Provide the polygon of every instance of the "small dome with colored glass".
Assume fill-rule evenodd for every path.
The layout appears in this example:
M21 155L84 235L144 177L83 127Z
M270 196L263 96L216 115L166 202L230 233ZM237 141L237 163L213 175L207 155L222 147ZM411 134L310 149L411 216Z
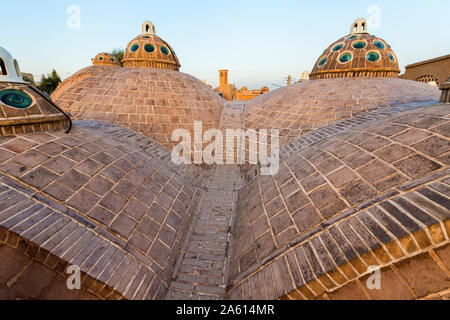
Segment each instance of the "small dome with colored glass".
M156 35L156 30L152 22L148 21L145 21L142 26L142 34L130 41L124 54L123 63L123 67L138 68L149 68L168 69L176 71L179 71L180 65L179 61L174 51L169 44Z
M111 53L106 52L102 52L98 54L92 59L91 60L94 66L95 65L108 65L120 67L121 65L121 63L118 58L111 54Z
M344 77L385 77L396 78L400 72L397 59L389 44L384 40L368 33L368 22L363 18L359 18L352 24L350 33L335 42L327 48L317 61L310 76L311 79L337 78Z

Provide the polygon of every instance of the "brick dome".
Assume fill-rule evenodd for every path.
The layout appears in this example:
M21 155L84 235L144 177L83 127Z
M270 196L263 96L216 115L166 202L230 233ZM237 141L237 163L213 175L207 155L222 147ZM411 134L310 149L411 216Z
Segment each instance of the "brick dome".
M141 134L114 124L94 121L78 121L69 135L61 132L29 133L0 138L0 258L17 263L29 278L37 268L38 283L31 281L22 285L21 280L7 292L3 290L5 275L10 271L12 263L0 268L0 296L3 300L6 294L23 299L76 299L77 290L71 291L66 288L64 279L61 287L49 286L48 290L42 290L40 284L55 273L67 277L66 268L71 265L79 266L83 276L82 286L84 293L92 298L126 299L159 299L163 298L184 237L199 201L204 174L201 169L188 165L177 166L172 163L169 151ZM23 261L30 261L31 269L19 264Z
M293 85L270 92L249 102L246 106L245 129L280 129L280 143L284 144L310 131L324 126L338 120L350 118L360 113L370 110L401 104L430 101L439 102L440 91L436 88L422 83L400 79L380 78L341 78L337 79L319 79Z
M396 78L400 72L397 58L390 46L386 41L367 32L367 22L363 19L358 19L352 26L351 33L336 41L330 45L318 59L314 67L310 76L311 79L337 78L344 77L383 77Z
M181 65L174 51L169 44L156 35L155 27L150 21L144 21L142 28L142 34L130 41L128 45L122 62L124 67L141 68L145 67L150 68L168 69L178 71Z
M94 66L95 65L108 65L120 67L122 65L121 64L118 58L114 56L110 53L106 52L102 52L98 54L92 59L91 60Z
M167 147L172 147L171 137L174 130L179 129L185 129L193 131L194 121L202 121L204 129L218 128L224 101L201 81L192 76L180 72L162 69L146 68L122 68L95 66L81 72L72 77L85 77L81 79L67 79L63 90L58 90L52 97L56 103L69 112L74 119L110 121L143 133Z
M316 130L280 148L280 169L274 176L261 175L258 167L246 172L246 184L240 189L236 206L235 227L233 233L229 291L231 300L248 299L369 299L406 299L421 298L433 293L448 292L450 281L446 275L446 267L439 269L440 257L449 263L450 207L449 196L450 180L448 168L450 157L450 135L449 106L444 104L421 107L414 104L366 112L352 119L340 121ZM370 290L365 294L357 279L364 283L371 271L370 266L380 266L383 281L392 281L392 285L382 285L381 290ZM403 277L412 289L408 290L399 275Z

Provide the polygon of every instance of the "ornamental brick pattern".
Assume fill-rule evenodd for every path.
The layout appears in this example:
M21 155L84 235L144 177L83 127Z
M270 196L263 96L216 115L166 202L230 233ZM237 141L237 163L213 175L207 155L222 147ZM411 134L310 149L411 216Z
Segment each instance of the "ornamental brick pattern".
M384 266L448 243L450 196L448 164L450 151L448 105L417 108L405 106L372 112L318 130L282 147L280 172L273 177L254 176L253 170L249 172L248 183L239 193L233 244L233 258L230 266L231 298L317 298L365 275L369 265ZM438 289L448 288L448 283L444 281ZM424 295L416 293L413 297L420 298Z
M210 88L194 77L179 72L161 69L139 68L117 68L113 69L78 81L53 95L54 101L64 109L69 111L73 119L94 120L101 120L113 122L149 136L167 148L171 148L174 144L171 140L173 131L177 129L185 129L193 133L194 121L202 121L204 130L218 128L223 107L224 100L215 94Z
M437 88L421 83L397 79L367 78L344 78L340 79L327 79L310 81L276 90L250 101L246 106L245 128L254 130L275 128L280 130L280 144L282 145L297 138L306 133L340 120L351 118L361 113L395 105L416 102L422 102L439 101L440 92Z
M107 123L80 121L69 135L59 132L28 134L0 138L0 166L1 196L0 225L12 240L4 240L14 247L23 246L23 253L29 247L39 250L45 249L41 262L52 268L60 261L59 272L63 272L68 263L77 265L90 277L84 288L104 298L115 297L155 299L164 297L180 247L199 200L204 173L191 166L174 166L170 159L170 152L139 133ZM122 260L122 267L113 272ZM52 256L50 266L45 260ZM109 263L114 264L106 268Z

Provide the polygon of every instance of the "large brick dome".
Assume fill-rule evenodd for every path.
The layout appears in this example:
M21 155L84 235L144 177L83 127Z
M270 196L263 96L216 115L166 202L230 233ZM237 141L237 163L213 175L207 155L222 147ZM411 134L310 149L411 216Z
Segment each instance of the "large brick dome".
M318 59L310 76L311 79L337 78L344 77L385 77L396 78L400 72L397 58L390 46L386 41L367 32L367 22L363 19L358 19L352 26L351 33L331 44Z
M192 76L180 72L162 69L146 68L123 68L94 66L75 75L61 84L62 90L58 89L52 97L56 103L69 112L73 119L94 120L102 120L116 123L143 133L169 148L173 145L170 137L175 129L186 129L193 132L194 121L202 121L204 129L218 128L223 105L223 100L201 81Z

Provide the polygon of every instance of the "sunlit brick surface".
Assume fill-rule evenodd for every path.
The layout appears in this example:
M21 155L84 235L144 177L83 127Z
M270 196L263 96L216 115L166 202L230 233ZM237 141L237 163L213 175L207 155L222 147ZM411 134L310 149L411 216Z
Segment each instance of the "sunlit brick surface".
M111 295L129 298L162 298L168 285L177 255L200 198L200 189L204 175L200 170L190 166L176 166L171 162L169 151L142 135L112 124L82 121L77 123L69 135L59 132L28 134L0 138L0 229L9 231L5 241L12 246L29 252L33 247L45 249L40 261L49 267L55 268L59 265L63 272L68 263L80 266L83 272L89 275L85 288L102 297ZM122 260L124 264L115 278L114 272ZM58 258L47 262L49 255Z
M116 123L142 133L152 138L164 146L169 148L174 145L171 141L173 131L177 129L185 129L193 133L194 121L202 121L204 130L218 129L224 101L208 87L197 79L189 75L174 71L160 69L142 68L113 68L114 70L106 71L79 81L63 90L53 95L54 100L65 110L69 111L74 119L95 120L103 120Z
M356 78L343 78L341 79L333 79L315 80L294 85L273 91L251 101L246 106L246 112L245 125L246 129L269 129L274 128L280 130L280 143L284 144L310 131L330 124L338 120L347 119L364 112L394 105L414 102L433 101L439 101L440 92L437 88L421 83L397 79L369 78L360 79Z
M78 82L90 77L101 73L105 71L114 70L118 66L106 65L95 65L86 67L78 71L60 83L53 93L51 94L52 99L56 99L66 90L70 87L74 85Z
M279 172L274 176L257 176L252 179L253 171L249 173L249 182L239 193L234 239L233 258L230 268L231 278L236 287L234 298L260 298L257 292L244 289L254 281L260 286L274 286L267 280L261 280L256 272L265 273L267 268L273 269L277 291L272 290L270 298L281 297L294 290L312 282L308 289L316 297L326 290L331 290L367 271L367 266L388 264L408 254L416 253L423 249L448 242L450 210L448 165L450 161L450 132L449 105L441 105L422 108L397 114L380 112L366 115L354 119L354 127L350 127L342 133L333 133L331 125L326 139L316 131L303 137L299 143L290 143L281 150L282 158ZM354 264L349 270L335 270L348 262ZM296 290L296 295L304 296Z

